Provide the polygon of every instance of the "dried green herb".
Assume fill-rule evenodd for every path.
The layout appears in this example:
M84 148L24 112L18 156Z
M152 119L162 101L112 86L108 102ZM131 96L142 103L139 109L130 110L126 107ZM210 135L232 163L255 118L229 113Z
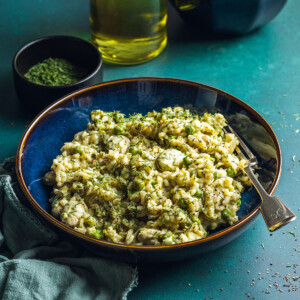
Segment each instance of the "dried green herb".
M49 58L31 67L28 71L24 76L31 82L36 84L50 86L59 86L71 84L77 82L87 75L82 68L75 66L66 59L58 58Z
M296 237L296 233L292 231L288 231L288 233L294 236L295 237Z

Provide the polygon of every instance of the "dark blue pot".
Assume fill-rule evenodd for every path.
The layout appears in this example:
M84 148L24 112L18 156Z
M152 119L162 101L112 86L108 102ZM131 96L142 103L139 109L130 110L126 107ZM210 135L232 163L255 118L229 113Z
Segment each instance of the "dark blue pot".
M230 34L239 35L246 34L266 24L274 18L281 10L288 0L172 0L170 1L177 10L185 22L197 28L200 26L204 26L215 33L222 34Z

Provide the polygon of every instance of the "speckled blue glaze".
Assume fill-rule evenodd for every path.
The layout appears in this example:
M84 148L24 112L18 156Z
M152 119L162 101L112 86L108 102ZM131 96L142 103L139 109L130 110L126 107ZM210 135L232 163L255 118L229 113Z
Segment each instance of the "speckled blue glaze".
M154 109L159 111L164 107L190 104L194 107L207 111L219 111L229 118L238 113L249 116L253 123L265 126L263 119L259 119L247 106L235 98L220 91L199 84L181 80L146 78L122 80L102 84L70 95L58 101L38 116L28 128L24 134L20 144L18 153L19 163L18 167L20 178L22 175L29 192L37 204L46 212L50 212L50 206L48 202L51 193L50 189L43 184L42 179L45 173L49 171L53 160L60 152L61 148L65 142L72 141L75 133L85 130L89 121L89 115L92 110L100 109L106 111L118 110L128 115L137 112L144 114ZM197 250L185 253L180 256L176 255L177 259L184 258L225 244L244 231L251 224L250 219L235 231L231 231L222 236L222 242L217 242L208 248L204 244L192 246ZM260 198L256 191L252 190L244 193L242 197L242 206L238 213L239 219L243 219L255 211L260 203ZM273 172L269 187L274 187L280 173L279 168L276 164L280 157L273 164ZM276 140L265 129L266 139L273 141L272 145L275 149ZM159 259L148 255L145 260L155 260ZM215 234L225 229L220 228L209 234ZM101 246L96 245L96 251L101 254ZM261 165L266 162L256 153L260 159ZM176 257L171 255L167 259L172 260ZM274 170L277 166L277 174Z

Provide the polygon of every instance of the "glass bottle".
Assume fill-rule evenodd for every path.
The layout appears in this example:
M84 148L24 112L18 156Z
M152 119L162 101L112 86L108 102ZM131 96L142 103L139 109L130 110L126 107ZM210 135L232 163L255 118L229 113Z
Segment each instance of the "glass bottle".
M167 23L167 0L90 0L90 20L92 32L92 41L98 48L101 51L104 61L119 64L138 64L149 60L160 54L166 46L167 40L166 21Z

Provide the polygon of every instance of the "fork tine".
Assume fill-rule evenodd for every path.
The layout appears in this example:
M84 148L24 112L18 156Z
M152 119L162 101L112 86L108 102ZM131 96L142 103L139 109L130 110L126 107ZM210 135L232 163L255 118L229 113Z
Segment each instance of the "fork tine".
M228 123L227 126L229 128L230 132L234 134L237 138L241 147L243 150L247 155L252 164L258 163L257 159L256 157L244 142L231 126ZM226 130L225 131L226 133Z

